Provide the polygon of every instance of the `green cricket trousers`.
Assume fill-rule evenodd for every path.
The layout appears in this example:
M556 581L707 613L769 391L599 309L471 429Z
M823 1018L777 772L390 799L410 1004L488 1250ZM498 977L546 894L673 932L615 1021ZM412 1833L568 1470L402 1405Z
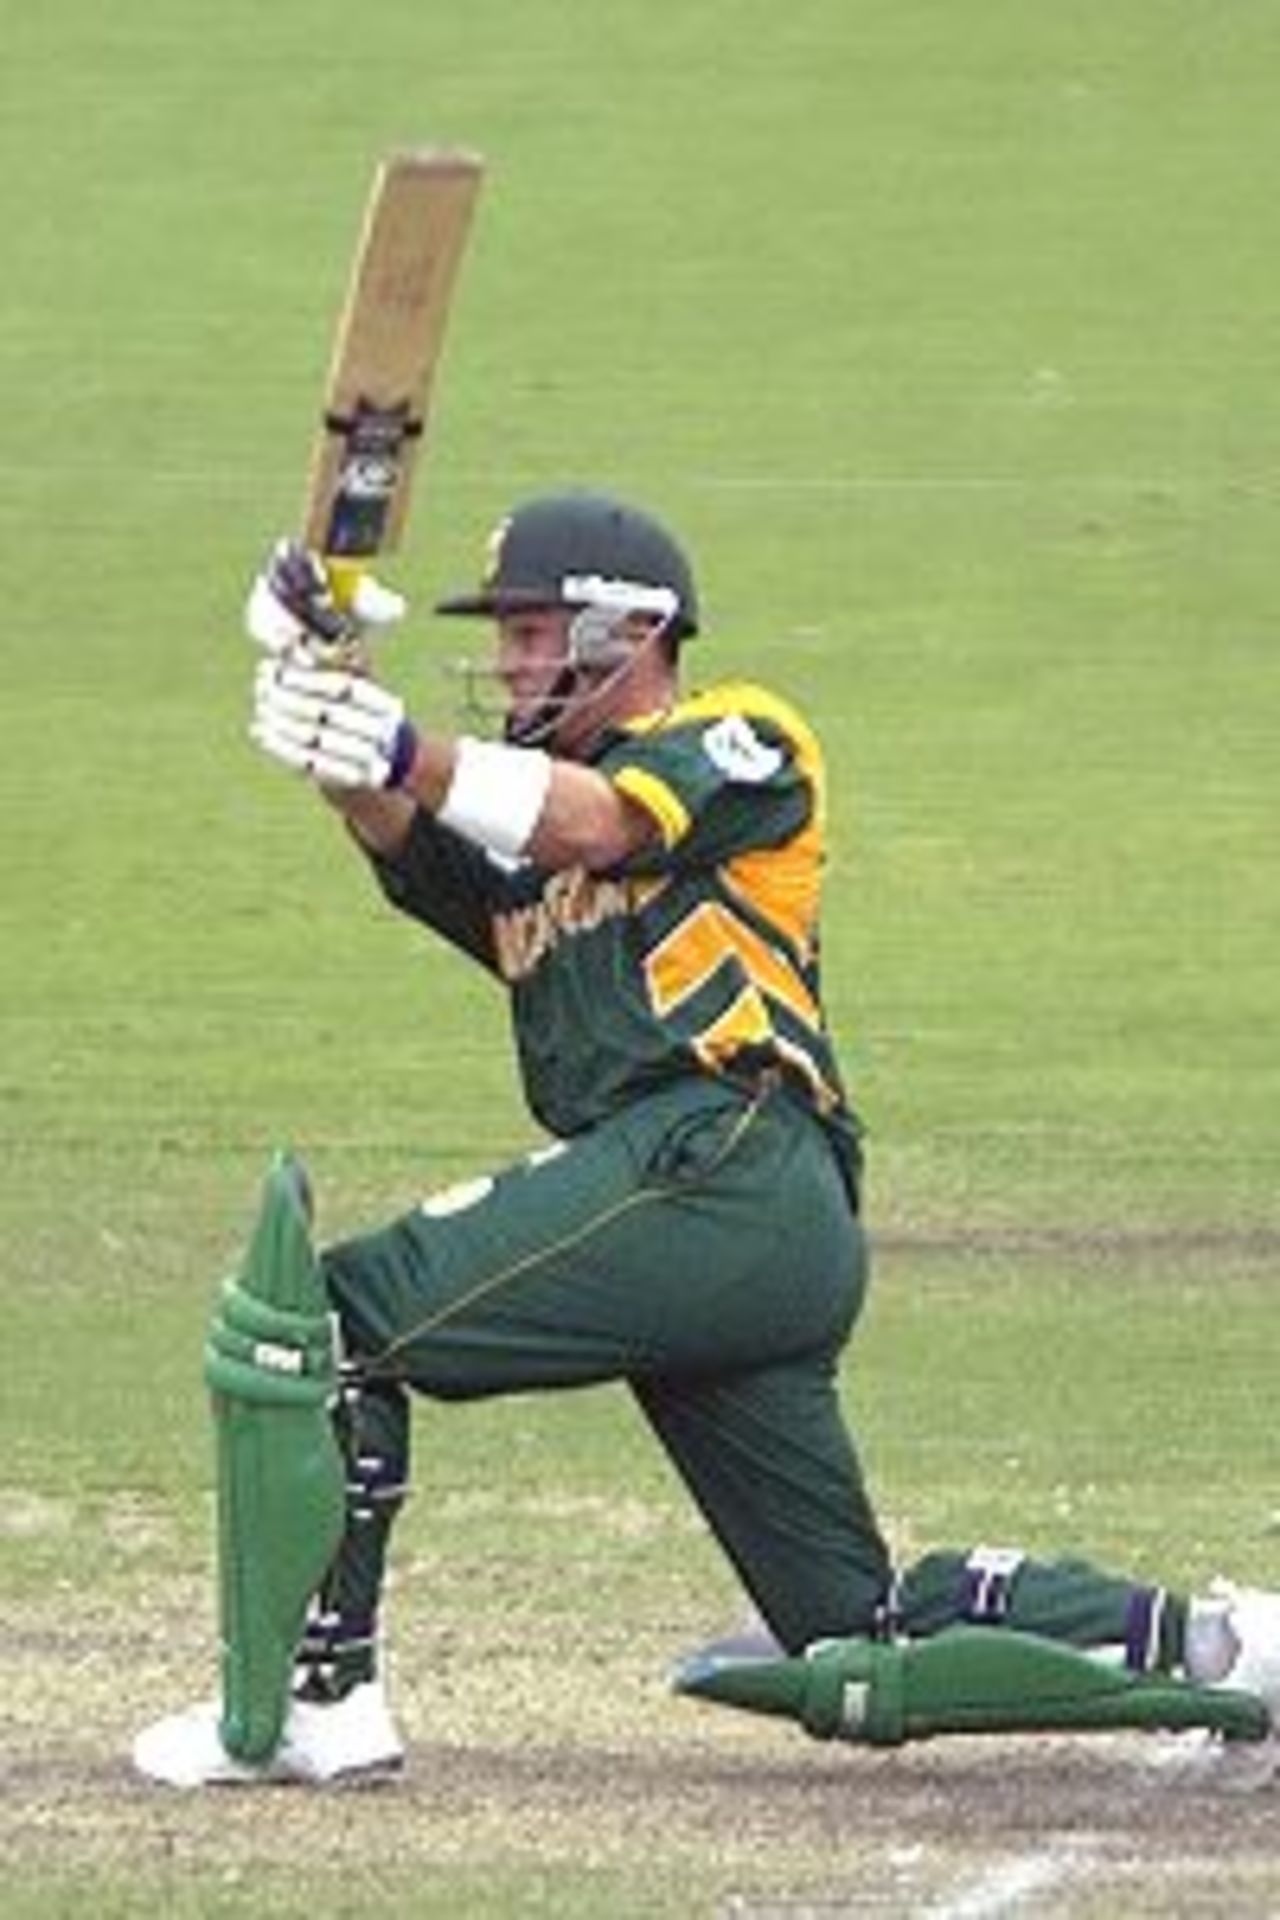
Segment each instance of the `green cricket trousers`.
M864 1239L828 1137L797 1097L779 1084L754 1094L708 1078L690 1078L657 1090L584 1134L485 1179L448 1190L383 1230L333 1248L323 1258L323 1274L363 1385L392 1382L448 1400L625 1379L763 1615L790 1647L869 1619L889 1583L889 1564L837 1400L836 1360L862 1305L866 1267Z
M322 1275L342 1325L362 1426L351 1453L374 1463L374 1481L356 1499L367 1518L384 1491L388 1514L408 1475L408 1389L446 1401L625 1380L771 1631L789 1651L824 1637L870 1632L892 1614L908 1631L930 1633L959 1619L992 1619L1082 1644L1142 1642L1141 1664L1166 1663L1181 1623L1161 1592L1098 1573L1085 1562L1014 1563L950 1550L928 1555L896 1582L837 1395L837 1361L861 1309L868 1271L865 1239L827 1133L799 1098L780 1081L753 1093L704 1077L666 1085L585 1133L483 1179L444 1191L384 1229L334 1247L322 1256ZM328 1604L371 1640L386 1529L349 1530Z

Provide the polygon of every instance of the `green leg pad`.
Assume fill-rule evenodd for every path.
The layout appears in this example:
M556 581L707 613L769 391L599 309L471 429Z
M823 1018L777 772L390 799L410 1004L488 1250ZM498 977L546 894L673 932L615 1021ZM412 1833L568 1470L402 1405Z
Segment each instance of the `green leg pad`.
M739 1662L710 1659L688 1662L674 1680L678 1692L767 1714L795 1718L816 1738L840 1737L884 1747L943 1733L977 1733L1206 1728L1240 1739L1261 1739L1269 1732L1268 1711L1256 1695L1194 1686L1166 1675L1136 1675L1061 1643L1004 1629L955 1627L927 1639L881 1643L858 1638L819 1644L803 1657Z
M329 1308L311 1245L305 1183L296 1162L279 1155L267 1176L256 1226L241 1271L219 1294L205 1349L205 1379L211 1391L216 1443L220 1614L222 1645L222 1739L229 1753L250 1763L268 1759L279 1743L288 1706L294 1659L311 1594L319 1587L338 1548L344 1526L345 1472L331 1417L338 1381Z

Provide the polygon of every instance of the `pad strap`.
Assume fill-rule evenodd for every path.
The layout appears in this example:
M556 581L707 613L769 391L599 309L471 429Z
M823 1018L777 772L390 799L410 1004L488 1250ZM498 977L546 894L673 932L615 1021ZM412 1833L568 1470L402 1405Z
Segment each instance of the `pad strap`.
M1136 1673L1147 1673L1164 1665L1166 1616L1168 1609L1168 1596L1163 1588L1136 1588L1129 1602L1126 1614L1124 1653L1126 1669Z
M347 1499L350 1518L358 1522L372 1521L378 1508L398 1509L408 1492L407 1484L397 1466L380 1454L362 1451L348 1461Z
M407 1493L408 1404L403 1389L388 1387L376 1392L349 1384L341 1394L339 1429L345 1466L346 1529L343 1542L311 1607L299 1651L296 1690L302 1698L320 1701L336 1699L375 1673L379 1632L379 1609L387 1548L392 1525Z
M973 1624L999 1626L1007 1620L1012 1604L1013 1583L1027 1556L1019 1549L976 1546L965 1561L961 1617Z
M376 1640L376 1616L345 1614L323 1606L318 1599L308 1616L298 1651L298 1664L308 1667L333 1667L342 1654L356 1650L365 1651L373 1648Z

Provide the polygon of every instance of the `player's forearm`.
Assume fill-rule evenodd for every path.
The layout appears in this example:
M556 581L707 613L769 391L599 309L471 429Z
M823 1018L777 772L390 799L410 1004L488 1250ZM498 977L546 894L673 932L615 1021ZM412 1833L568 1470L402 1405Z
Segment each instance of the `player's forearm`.
M547 795L526 851L537 866L553 870L580 864L596 871L617 865L649 837L652 822L640 810L622 797L607 778L592 768L554 760Z
M324 797L339 813L354 836L368 851L383 856L393 856L402 848L407 838L416 809L415 803L406 793L399 791L346 790L321 787Z

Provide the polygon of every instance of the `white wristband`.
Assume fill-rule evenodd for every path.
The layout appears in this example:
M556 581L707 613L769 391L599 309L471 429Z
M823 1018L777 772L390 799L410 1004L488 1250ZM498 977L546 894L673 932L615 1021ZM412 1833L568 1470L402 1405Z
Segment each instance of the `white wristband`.
M500 856L514 859L525 852L542 811L551 779L552 759L540 749L517 747L462 736L457 740L455 765L450 786L436 814L441 823Z

